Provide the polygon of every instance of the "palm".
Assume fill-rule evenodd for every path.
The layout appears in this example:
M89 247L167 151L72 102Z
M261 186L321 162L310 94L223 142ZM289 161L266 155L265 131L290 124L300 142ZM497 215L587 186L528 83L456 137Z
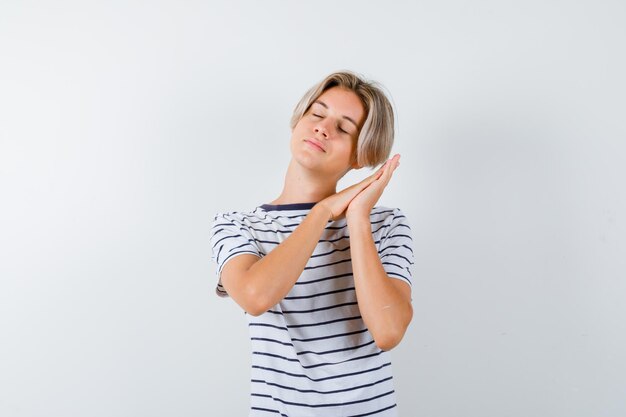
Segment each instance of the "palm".
M382 194L391 177L392 173L399 164L399 155L396 155L384 165L378 171L362 181L326 198L317 204L329 211L329 218L335 220L348 213L362 213L368 215Z
M379 199L383 192L386 184L384 182L383 178L382 178L375 181L357 195L350 203L348 210L352 211L357 210L369 213Z
M395 155L385 167L381 176L372 182L351 200L347 209L348 212L355 214L361 214L369 216L369 214L378 201L391 178L394 171L399 164L399 155Z

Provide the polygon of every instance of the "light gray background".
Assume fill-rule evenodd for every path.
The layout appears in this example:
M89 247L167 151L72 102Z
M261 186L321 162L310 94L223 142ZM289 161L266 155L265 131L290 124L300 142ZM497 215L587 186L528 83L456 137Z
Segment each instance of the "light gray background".
M555 416L617 417L626 415L626 199L624 195L626 116L626 4L622 1L441 1L419 2L327 1L189 2L178 1L36 2L4 0L0 12L0 416L245 416L248 408L248 341L244 315L234 303L214 296L214 268L209 261L209 227L215 211L253 208L278 196L288 158L289 116L301 93L331 71L348 68L383 83L393 98L398 116L397 151L403 161L381 203L403 208L412 223L417 258L414 291L415 318L402 344L393 351L401 415L426 417ZM350 181L363 177L366 171L349 176Z

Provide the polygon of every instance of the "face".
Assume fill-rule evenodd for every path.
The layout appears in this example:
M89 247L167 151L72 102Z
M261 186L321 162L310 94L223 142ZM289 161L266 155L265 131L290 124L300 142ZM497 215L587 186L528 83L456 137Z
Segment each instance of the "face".
M318 97L296 125L292 131L291 146L292 155L298 163L306 168L337 179L344 175L349 169L356 167L355 156L357 140L366 116L364 107L360 99L354 92L338 87L332 87Z

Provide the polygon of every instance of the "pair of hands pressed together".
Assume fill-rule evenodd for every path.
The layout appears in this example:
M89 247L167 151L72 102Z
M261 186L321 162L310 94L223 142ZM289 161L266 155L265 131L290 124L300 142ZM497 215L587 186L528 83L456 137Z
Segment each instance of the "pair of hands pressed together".
M350 229L350 248L358 303L364 321L379 347L384 350L391 349L400 342L412 317L410 287L403 281L389 278L382 265L374 242L370 226L370 213L384 191L399 163L400 155L395 155L374 173L363 180L318 202L315 207L286 239L262 258L248 253L235 257L224 266L221 276L223 286L231 297L247 312L255 316L262 314L279 302L289 293L304 270L329 220L337 220L345 215Z
M412 318L411 291L409 284L399 279L391 279L384 268L371 230L370 213L384 191L399 163L400 155L397 154L373 174L362 181L320 201L323 209L328 211L329 219L336 220L345 214L350 237L350 253L355 290L360 313L377 346L382 350L390 350L401 341Z
M396 154L390 159L377 171L360 182L322 200L318 204L325 208L329 211L329 219L336 220L344 215L348 218L368 218L372 209L379 199L390 180L394 171L399 165L400 154Z

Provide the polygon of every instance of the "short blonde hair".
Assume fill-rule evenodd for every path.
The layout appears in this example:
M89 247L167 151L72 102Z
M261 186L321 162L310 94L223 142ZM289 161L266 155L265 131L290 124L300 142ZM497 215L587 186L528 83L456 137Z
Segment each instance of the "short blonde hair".
M389 100L377 83L363 79L360 75L348 71L343 71L330 74L320 82L307 91L295 107L291 120L292 130L308 110L314 101L327 90L333 87L339 87L354 92L362 102L367 116L358 137L356 153L356 161L359 167L375 167L388 159L390 154L394 139L394 112Z

